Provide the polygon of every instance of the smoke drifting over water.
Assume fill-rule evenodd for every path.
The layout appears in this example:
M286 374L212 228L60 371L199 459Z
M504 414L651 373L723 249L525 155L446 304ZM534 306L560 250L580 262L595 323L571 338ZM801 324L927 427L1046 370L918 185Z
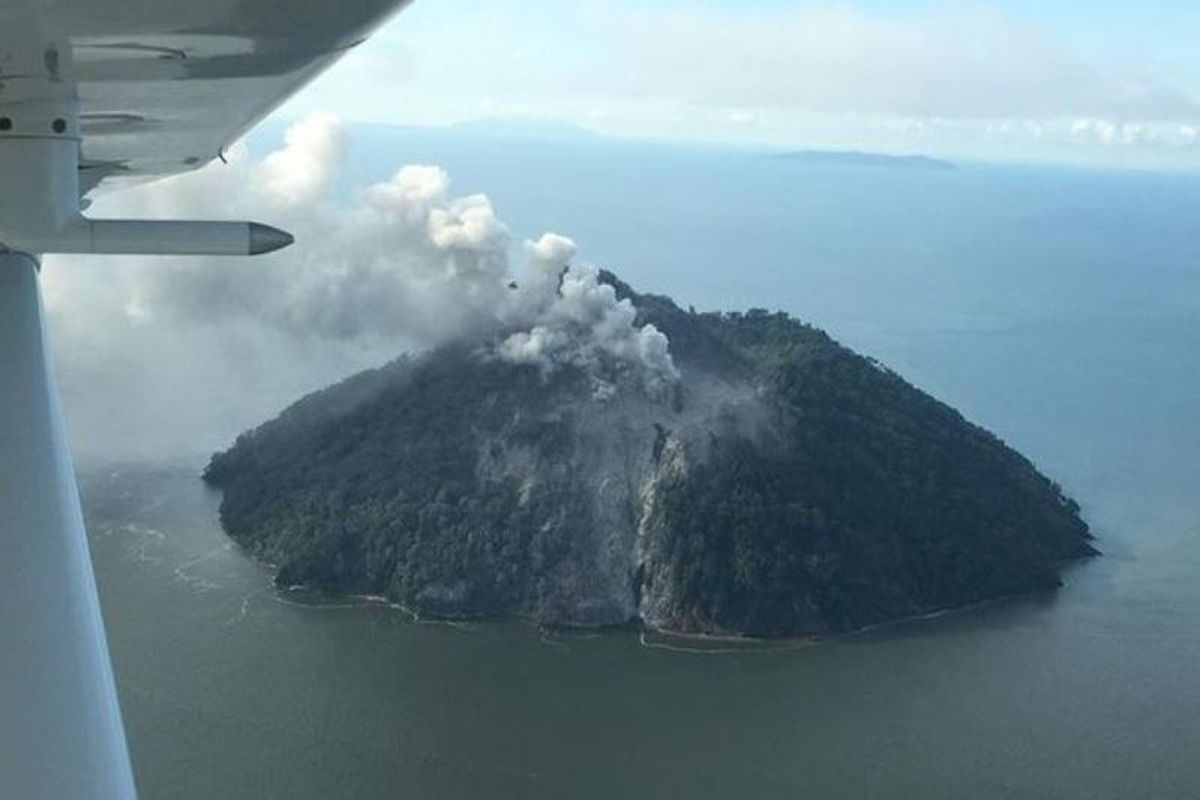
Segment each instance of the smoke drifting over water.
M596 269L571 264L577 250L572 240L552 232L524 244L522 257L513 259L514 238L485 195L452 196L448 174L434 166L403 166L388 180L369 187L348 203L336 204L328 198L347 148L347 135L335 118L318 114L291 127L280 149L255 162L241 146L230 153L230 163L97 199L93 215L198 218L227 217L266 221L297 233L296 246L258 259L49 257L44 273L59 370L76 448L86 457L126 459L205 455L306 392L357 370L382 363L405 350L428 348L462 336L477 339L501 359L553 368L566 363L594 370L615 363L653 392L678 378L665 335L650 326L635 326L635 309L598 281Z

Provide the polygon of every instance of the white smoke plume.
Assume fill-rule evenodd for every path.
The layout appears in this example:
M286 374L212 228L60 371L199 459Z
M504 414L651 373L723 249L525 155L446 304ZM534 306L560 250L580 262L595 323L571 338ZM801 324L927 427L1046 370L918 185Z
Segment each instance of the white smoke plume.
M604 356L619 364L634 365L644 388L652 394L659 394L678 379L679 375L670 355L667 337L650 323L639 327L635 324L636 310L628 299L618 300L613 286L599 282L597 269L589 267L570 267L562 276L558 290L547 304L539 308L532 329L509 334L498 347L498 355L511 362L537 364L545 373L566 364L587 369L597 382L597 396L607 397L616 389L612 382L601 378ZM531 250L554 247L560 242L547 243L544 236Z
M596 270L572 264L577 248L568 238L550 233L524 245L524 258L513 259L514 238L485 195L452 196L448 175L436 166L409 166L341 203L331 196L347 146L347 134L335 118L318 114L291 127L281 148L256 162L242 146L231 150L228 165L214 164L198 172L99 197L90 213L99 216L256 219L297 232L296 246L257 259L51 257L44 268L47 300L67 407L77 446L85 453L125 459L200 454L225 445L237 432L267 418L301 394L359 369L380 364L406 350L424 349L463 336L493 341L495 356L552 370L565 363L593 370L615 363L654 392L678 378L664 335L650 326L636 326L634 308L598 280Z
M317 113L292 126L285 134L285 146L264 158L254 171L254 178L269 196L290 207L300 206L315 201L331 181L337 168L345 156L347 145L345 130L332 115Z

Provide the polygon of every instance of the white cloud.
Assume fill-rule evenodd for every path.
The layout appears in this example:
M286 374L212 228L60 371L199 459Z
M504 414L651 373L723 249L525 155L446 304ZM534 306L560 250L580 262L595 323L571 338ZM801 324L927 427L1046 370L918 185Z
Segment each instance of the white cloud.
M296 107L333 106L356 119L414 124L443 124L484 117L514 116L574 123L621 136L898 151L926 149L951 157L1109 159L1116 150L1101 145L1104 138L1133 140L1121 153L1121 163L1188 165L1182 126L1200 127L1197 79L1200 65L1185 47L1171 51L1143 31L1123 31L1089 16L1072 25L1069 14L1007 9L1001 4L898 4L864 9L854 3L782 2L744 4L672 1L652 4L615 0L556 3L543 0L503 8L481 0L463 0L452 7L419 2L353 57L352 70L337 69ZM1077 142L1062 129L1076 119L1103 120L1119 128L1108 138L1101 128ZM395 66L404 79L381 90L366 74L390 74ZM1155 135L1155 125L1175 125L1174 139ZM1139 20L1146 15L1124 10L1117 18Z
M1003 12L981 8L937 11L920 16L886 17L837 7L816 9L755 11L625 10L607 20L605 45L622 53L621 68L612 71L606 87L619 93L681 97L692 103L733 108L790 108L808 112L884 114L918 118L1047 118L1082 115L1145 119L1171 119L1197 115L1196 101L1154 76L1085 62L1040 29ZM598 77L572 73L571 81L596 82Z
M1167 147L1179 149L1189 148L1197 144L1197 127L1186 123L1164 122L1124 122L1108 119L1080 118L1069 123L1069 138L1077 144L1111 146L1120 146L1124 148Z

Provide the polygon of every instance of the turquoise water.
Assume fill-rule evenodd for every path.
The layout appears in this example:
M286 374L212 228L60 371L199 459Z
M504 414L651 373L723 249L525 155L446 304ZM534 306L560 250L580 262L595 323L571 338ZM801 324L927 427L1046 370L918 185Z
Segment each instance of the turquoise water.
M551 228L578 238L586 258L614 268L631 283L704 308L779 307L793 312L890 365L1024 451L1079 499L1106 556L1070 571L1063 591L823 642L744 647L690 644L620 630L585 636L542 631L519 623L448 625L419 623L386 606L276 592L263 569L230 546L215 522L216 497L198 481L199 464L83 468L85 503L138 778L146 798L808 797L821 798L1184 798L1200 792L1200 680L1200 345L1200 178L970 165L953 174L813 166L747 153L591 142L536 144L374 131L358 135L351 180L381 177L403 160L443 163L464 192L486 189L520 236Z

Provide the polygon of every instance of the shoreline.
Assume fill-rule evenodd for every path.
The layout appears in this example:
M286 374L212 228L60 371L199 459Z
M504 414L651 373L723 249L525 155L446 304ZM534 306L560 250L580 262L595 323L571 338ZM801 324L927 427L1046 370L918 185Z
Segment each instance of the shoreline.
M271 579L271 586L282 601L287 594L306 594L314 598L346 601L335 607L344 609L367 608L384 608L400 612L415 623L460 627L472 624L517 623L543 633L569 638L588 638L608 632L627 632L636 634L640 645L647 648L699 653L742 653L760 650L819 646L887 630L980 611L1000 604L1041 597L1050 597L1065 587L1066 583L1051 589L997 596L965 605L930 610L848 629L767 637L733 633L683 632L634 620L623 623L591 626L547 623L522 615L431 616L421 614L399 602L379 594L331 593L302 585L278 586ZM326 604L293 601L294 605L318 610L332 607ZM682 645L742 645L734 649L672 646L672 642ZM1072 561L1066 566L1080 566L1097 556L1089 556ZM662 637L663 643L648 641L648 637Z

